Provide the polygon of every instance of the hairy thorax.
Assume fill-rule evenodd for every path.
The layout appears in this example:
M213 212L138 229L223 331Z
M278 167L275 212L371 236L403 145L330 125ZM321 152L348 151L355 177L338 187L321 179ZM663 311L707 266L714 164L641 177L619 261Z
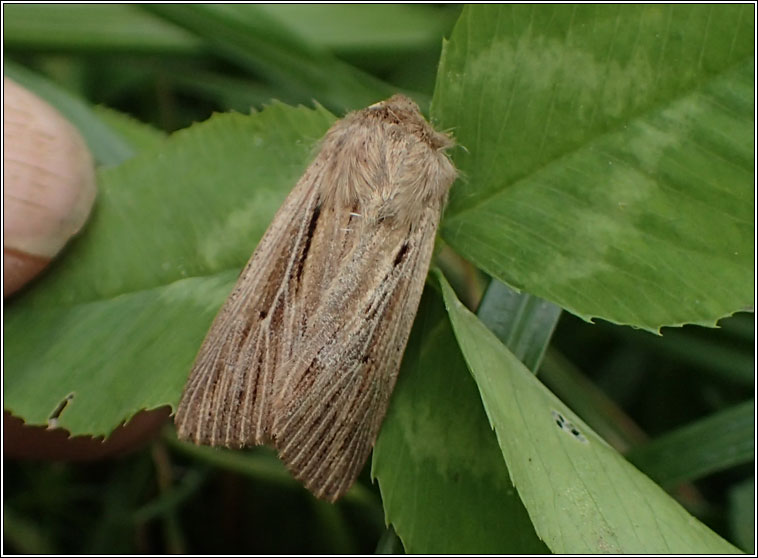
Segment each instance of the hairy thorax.
M456 176L456 171L444 151L455 143L448 135L436 131L421 117L415 103L400 95L349 115L332 128L322 144L321 154L324 158L323 175L324 199L350 209L363 217L365 224L392 221L399 227L412 226L424 212L430 209L439 212L445 204L449 188Z

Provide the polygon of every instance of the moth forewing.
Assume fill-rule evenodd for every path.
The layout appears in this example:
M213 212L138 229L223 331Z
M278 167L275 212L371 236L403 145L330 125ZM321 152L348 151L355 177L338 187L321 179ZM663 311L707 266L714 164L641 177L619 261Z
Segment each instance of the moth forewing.
M323 140L320 151L276 215L206 337L184 391L176 416L179 437L199 443L236 447L272 442L286 466L317 496L334 501L350 488L368 457L385 414L429 266L439 219L456 172L444 151L453 141L427 124L412 101L400 95L352 114L334 124Z
M371 450L387 407L424 283L437 223L427 223L422 219L409 234L393 239L393 230L381 224L375 234L362 236L365 246L354 250L352 263L358 277L369 286L356 285L347 293L339 283L324 299L324 305L319 311L337 324L326 337L318 337L311 346L304 345L289 368L288 383L281 391L281 408L276 409L273 427L275 442L281 457L296 477L318 496L334 500L343 494L356 478ZM385 256L379 260L359 257L366 251Z
M201 347L184 390L175 418L179 438L201 444L240 447L270 442L270 408L273 402L274 367L280 360L288 358L292 350L293 336L284 334L292 325L296 305L292 304L293 288L293 269L304 256L303 251L309 235L308 223L294 220L293 215L309 215L319 203L312 165L284 202L241 274L229 297L217 315Z

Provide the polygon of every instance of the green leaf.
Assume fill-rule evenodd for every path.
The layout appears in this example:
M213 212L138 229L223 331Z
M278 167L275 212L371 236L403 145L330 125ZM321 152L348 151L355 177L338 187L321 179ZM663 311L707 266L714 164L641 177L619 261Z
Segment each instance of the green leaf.
M37 518L32 518L22 517L14 510L9 506L3 505L3 527L5 543L6 545L10 544L23 554L54 554L53 545L50 544L49 537L40 526Z
M74 241L42 278L6 305L4 328L4 402L7 409L33 424L44 424L67 395L74 394L57 422L73 434L105 435L139 410L177 402L196 351L211 321L279 205L304 169L314 144L334 119L325 109L290 108L277 103L261 113L248 117L235 114L215 116L209 121L173 135L154 150L143 153L119 166L98 172L99 195L93 214L82 236Z
M344 54L360 53L386 61L389 54L414 50L428 46L439 47L439 39L450 27L456 15L454 11L432 6L396 4L382 5L364 4L262 4L258 7L268 15L275 18L313 44Z
M389 524L378 542L374 554L384 555L388 554L397 555L405 553L402 543L391 525Z
M657 351L661 357L676 359L692 367L706 371L713 376L746 386L753 386L755 381L755 363L753 351L754 343L754 334L749 342L741 344L734 342L726 343L726 335L715 336L712 329L702 332L693 327L687 327L680 329L663 331L663 339L646 335L640 332L624 332L627 337L635 339L641 345ZM740 312L719 322L719 328L738 320Z
M255 5L149 5L151 11L202 37L228 58L244 66L289 90L293 98L317 99L331 109L342 111L361 108L391 95L394 91L391 86L340 61L295 34Z
M157 148L168 136L166 133L151 126L141 122L128 115L98 104L93 110L97 117L112 130L117 133L137 151L143 151Z
M690 515L658 486L632 466L591 430L540 383L457 298L443 276L438 274L452 326L469 368L476 382L487 413L514 483L538 534L553 552L582 554L597 553L730 553L738 550Z
M536 536L523 507L510 482L508 472L482 409L476 387L467 371L438 295L428 288L421 303L388 412L373 453L372 476L378 479L387 522L392 524L408 553L434 554L439 553L545 553L546 549Z
M271 86L265 85L251 77L237 78L225 71L214 72L199 68L193 64L173 65L160 68L160 74L164 77L171 80L182 92L215 102L229 110L235 110L244 114L250 112L251 107L260 107L266 105L273 99L280 99L281 90Z
M496 279L490 282L477 311L478 317L514 354L529 369L536 373L561 313L560 307L527 293L518 293Z
M695 480L711 473L729 468L739 464L749 463L754 459L755 411L754 401L751 400L722 411L659 437L647 444L636 448L627 455L628 460L662 485L669 486L682 482Z
M755 479L751 478L735 486L730 492L730 500L729 521L733 532L736 539L744 551L751 554L755 554Z
M260 481L299 491L306 492L305 488L290 474L271 448L265 447L257 447L243 450L204 446L178 440L173 432L164 436L164 440L172 447L182 453L192 457L198 461L213 465L224 470L235 472ZM357 481L341 501L347 503L360 504L366 506L378 506L379 503L374 493Z
M753 302L754 245L753 191L754 77L753 10L750 6L664 5L478 5L465 8L443 53L431 114L446 128L452 129L463 149L456 151L456 163L466 177L454 186L442 228L443 237L462 255L501 281L556 303L583 318L597 317L654 331L663 325L708 324Z
M34 50L78 51L95 52L100 55L108 51L170 53L191 53L200 51L201 42L185 31L143 11L139 7L119 4L10 4L4 7L4 45L7 50L27 53Z

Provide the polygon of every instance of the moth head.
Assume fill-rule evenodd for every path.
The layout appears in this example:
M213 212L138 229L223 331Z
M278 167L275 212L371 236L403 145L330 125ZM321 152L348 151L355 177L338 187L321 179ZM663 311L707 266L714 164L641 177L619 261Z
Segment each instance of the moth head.
M402 95L395 95L389 99L350 114L333 126L325 138L319 156L322 160L321 183L324 188L322 197L327 204L334 203L362 215L361 222L367 225L380 222L387 224L395 223L402 227L415 224L427 209L438 214L445 205L448 191L457 174L455 168L444 150L455 143L448 135L436 131L424 118L415 102Z
M447 134L436 131L424 118L417 104L407 96L400 94L396 94L386 100L374 104L361 111L368 119L378 119L396 124L403 127L408 132L417 136L434 150L445 150L455 145L455 141Z

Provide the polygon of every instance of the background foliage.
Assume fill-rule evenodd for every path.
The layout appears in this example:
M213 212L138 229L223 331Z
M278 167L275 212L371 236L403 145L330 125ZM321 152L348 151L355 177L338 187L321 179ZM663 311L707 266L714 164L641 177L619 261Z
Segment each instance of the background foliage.
M224 452L178 443L169 425L157 440L127 457L85 465L5 460L4 543L16 552L399 552L728 552L734 549L707 528L749 552L753 549L754 325L752 312L720 320L721 329L660 327L689 323L709 325L754 303L753 17L750 6L479 6L125 6L5 5L5 73L45 97L79 126L99 161L99 200L88 227L39 282L4 307L4 406L31 424L44 424L62 399L75 392L59 423L75 435L106 435L140 409L175 404L203 334L265 227L335 117L401 90L413 96L462 145L452 154L464 177L455 184L441 229L443 277L430 282L416 320L393 401L375 451L371 470L337 507L315 501L287 476L270 451ZM512 291L504 283L559 304Z

